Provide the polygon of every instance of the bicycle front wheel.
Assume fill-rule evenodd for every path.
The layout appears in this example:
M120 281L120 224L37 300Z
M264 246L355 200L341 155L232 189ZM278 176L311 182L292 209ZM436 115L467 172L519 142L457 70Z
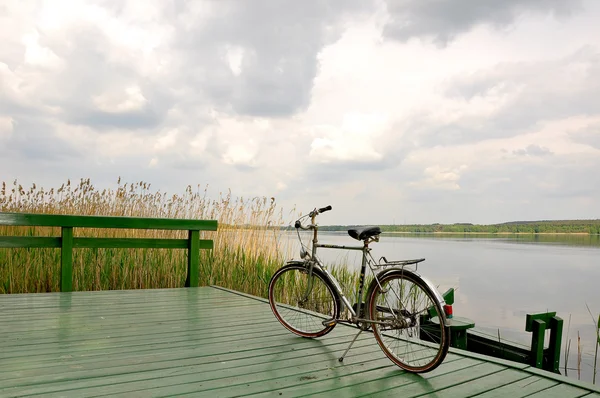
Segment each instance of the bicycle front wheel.
M274 274L269 285L269 303L274 314L281 324L290 331L302 337L314 338L322 336L330 332L335 326L335 322L326 322L327 326L322 322L339 318L340 306L340 299L324 275L317 269L313 269L311 276L309 270L302 264L291 264L283 267Z
M443 313L441 306L428 286L420 277L409 272L398 270L383 275L379 280L379 285L374 279L368 294L368 306L370 318L375 321L372 326L375 337L381 349L396 365L408 371L416 373L428 372L436 368L443 360L448 352L449 344L449 337L444 322L435 323L427 321L430 309L434 309L439 315Z

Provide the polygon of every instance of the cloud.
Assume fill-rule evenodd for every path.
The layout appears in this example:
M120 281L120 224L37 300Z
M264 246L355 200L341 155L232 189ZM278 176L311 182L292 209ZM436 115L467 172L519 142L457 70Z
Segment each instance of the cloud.
M312 86L318 69L317 55L323 46L337 39L341 31L343 22L355 12L373 7L369 1L338 1L324 2L313 0L299 2L291 0L274 3L267 0L250 1L210 2L199 8L192 3L175 10L172 19L175 29L173 41L178 43L175 62L195 66L191 71L182 70L180 84L186 84L200 89L203 95L221 110L230 109L237 114L264 117L286 117L308 108Z
M595 100L600 92L600 51L596 48L588 47L579 50L565 57L555 60L526 63L504 63L493 68L480 71L474 74L451 79L441 91L439 106L432 110L421 110L414 113L408 123L411 136L423 146L450 145L470 143L497 138L507 138L526 133L547 121L579 116L587 116L600 114L600 102Z
M12 128L0 149L0 154L9 159L13 160L18 158L25 159L35 159L36 162L45 161L64 161L71 160L80 156L78 152L71 144L68 140L63 139L56 134L53 126L44 120L33 117L11 120Z
M11 135L12 135L14 128L14 122L12 118L10 117L0 117L0 141L4 140L8 140Z
M532 144L526 147L526 148L512 151L514 154L520 156L545 156L550 155L553 153L547 148Z
M597 22L600 9L595 2L537 1L356 1L174 1L81 1L74 3L36 3L8 0L0 14L0 168L4 179L19 178L46 185L80 177L91 178L100 186L114 184L119 174L126 181L146 180L163 191L177 192L189 184L209 185L211 193L230 190L243 196L275 196L284 209L304 209L331 203L337 211L329 213L327 222L387 222L391 219L424 222L510 220L569 213L594 214L593 200L600 195L593 173L599 166L600 86L600 31Z
M588 145L596 149L600 150L600 123L598 124L592 124L585 127L577 131L573 132L569 134L571 139L575 142L583 144Z
M469 31L476 26L485 24L498 28L504 28L514 23L527 14L552 14L558 17L568 16L582 8L582 1L576 0L505 0L501 1L491 0L386 0L387 7L390 14L390 20L385 28L384 33L387 37L403 41L413 38L431 39L442 47L459 35Z

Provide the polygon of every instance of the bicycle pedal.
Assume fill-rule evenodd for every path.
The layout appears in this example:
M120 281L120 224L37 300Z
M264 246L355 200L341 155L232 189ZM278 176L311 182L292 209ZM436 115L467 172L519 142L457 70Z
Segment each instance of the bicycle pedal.
M337 322L335 319L330 319L322 322L323 326L328 327L334 326Z

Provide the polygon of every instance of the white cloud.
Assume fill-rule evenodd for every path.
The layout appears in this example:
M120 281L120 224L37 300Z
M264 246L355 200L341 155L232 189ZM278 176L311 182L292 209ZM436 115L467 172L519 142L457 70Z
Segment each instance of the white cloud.
M10 137L13 131L13 126L14 120L10 117L4 117L0 116L0 140L7 139Z
M177 142L178 138L180 134L178 129L173 129L168 131L163 135L157 138L154 148L158 151L164 151L169 149L175 146Z
M387 127L387 121L385 116L372 114L355 114L345 114L340 126L333 126L329 125L321 126L315 126L313 134L317 136L313 141L311 145L310 157L314 161L319 163L342 162L348 162L367 163L380 161L383 157L381 153L377 152L374 148L373 142L380 136Z
M412 187L436 190L456 190L460 189L459 180L460 182L461 172L468 168L466 165L462 165L456 168L450 169L441 167L440 165L433 165L425 168L423 172L424 178L420 180L411 182L409 185Z
M242 71L242 65L244 54L244 49L239 46L235 46L227 48L226 52L227 61L232 72L235 76L239 76Z
M110 113L124 113L142 110L147 102L147 100L144 96L140 87L136 85L132 85L121 90L113 90L93 97L94 104L102 111Z
M63 65L63 61L50 49L39 44L39 33L35 30L34 32L27 34L23 37L22 41L25 46L25 54L24 59L25 63L35 66L39 66L43 68L52 68L54 69L59 68Z

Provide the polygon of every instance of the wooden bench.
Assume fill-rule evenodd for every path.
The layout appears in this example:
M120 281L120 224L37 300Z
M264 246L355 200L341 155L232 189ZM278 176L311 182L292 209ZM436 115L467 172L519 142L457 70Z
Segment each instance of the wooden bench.
M450 333L450 346L452 347L467 350L467 330L472 328L476 325L473 320L463 317L457 317L453 315L447 315L447 323ZM450 288L444 293L442 295L447 306L451 307L454 303L454 289ZM436 310L432 308L428 311L431 317L430 321L435 324L439 324L439 320Z
M217 231L217 220L168 219L131 217L89 216L14 213L0 212L0 226L60 227L61 231L60 237L20 236L0 236L0 248L59 248L61 252L60 289L64 293L72 291L73 255L73 248L156 248L187 249L188 254L186 282L185 287L198 286L199 280L199 249L213 249L213 240L200 239L200 231ZM188 230L188 239L127 238L108 238L74 237L73 228L145 229L162 230Z

